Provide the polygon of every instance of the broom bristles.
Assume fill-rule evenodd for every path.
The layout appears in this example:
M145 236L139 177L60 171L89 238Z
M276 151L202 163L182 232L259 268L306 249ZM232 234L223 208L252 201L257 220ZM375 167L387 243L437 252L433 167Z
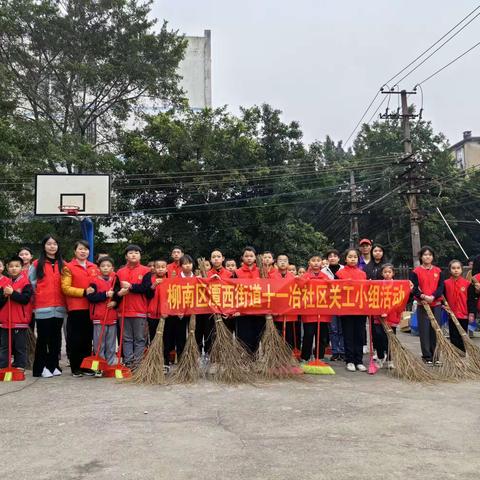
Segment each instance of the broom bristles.
M242 343L238 338L234 338L233 334L228 329L223 320L221 315L217 314L214 316L215 322L215 332L210 354L210 360L216 367L216 371L212 378L218 383L233 384L248 383L253 384L255 380L255 375L253 371L253 363L251 357Z
M465 357L462 357L463 353L456 347L446 339L430 307L426 302L421 302L425 309L431 325L435 332L436 336L436 346L433 357L433 363L440 362L437 368L438 379L455 382L466 379L473 379L477 377L471 369Z
M197 382L200 376L200 352L195 338L196 318L196 314L190 316L188 337L184 348L177 365L169 380L169 384L189 384Z
M445 309L449 315L456 328L462 339L464 346L467 359L470 365L472 371L480 375L480 349L469 337L467 332L463 328L458 320L456 316L451 309L447 301L445 299Z
M298 378L299 364L295 358L290 347L276 329L272 315L266 315L266 325L261 340L261 346L257 351L255 365L256 371L261 378L267 380L293 378Z
M159 385L165 383L163 334L165 322L165 317L160 318L155 337L150 346L146 354L142 360L139 366L135 371L132 377L132 382L138 384Z
M424 383L433 383L436 379L433 373L427 369L421 360L413 353L404 346L395 334L389 324L382 317L381 322L387 336L388 342L388 352L391 360L395 367L394 369L389 369L388 373L394 377L411 382Z
M36 342L36 337L32 329L28 328L26 342L27 342L26 346L27 356L26 369L31 370L33 367L34 360L35 356Z

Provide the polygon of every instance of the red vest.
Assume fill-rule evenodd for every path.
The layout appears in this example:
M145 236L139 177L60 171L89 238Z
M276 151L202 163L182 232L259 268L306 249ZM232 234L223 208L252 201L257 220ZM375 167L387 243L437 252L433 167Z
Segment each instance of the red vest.
M122 304L120 307L120 315L125 314L125 317L136 317L145 318L147 315L148 305L146 295L129 292L129 293L122 298ZM120 281L120 282L125 281L131 284L138 284L142 282L145 275L151 274L151 270L147 267L139 264L134 267L125 266L118 270L117 275Z
M429 269L424 268L418 265L413 271L417 276L420 291L425 295L432 295L437 288L440 280L441 270L439 267L433 266ZM440 298L436 298L429 306L436 306L440 304ZM420 302L422 300L416 297L416 300Z
M0 323L2 328L9 328L9 309L10 311L12 328L16 329L23 328L28 328L31 318L28 314L28 305L23 305L14 301L10 296L10 300L0 309ZM14 290L20 293L26 285L30 284L28 277L27 272L23 272L13 281L5 276L0 279L0 286L3 288L8 285L12 286Z
M294 322L298 320L298 316L294 314L289 314L287 315L282 315L274 316L274 321L281 322ZM278 274L274 277L280 279L294 279L295 277L292 273L287 271L285 276L282 276L281 272L279 270L275 269L276 273Z
M232 277L232 272L226 269L222 266L218 271L214 268L210 269L207 273L207 278L211 278L213 275L217 275L222 279L228 279Z
M468 293L468 289L471 284L469 281L462 277L461 277L456 280L452 278L448 278L444 283L445 290L444 295L453 312L458 319L468 319L468 307L467 303Z
M114 325L117 321L117 309L113 308L107 309L107 304L113 300L109 298L105 301L90 303L90 317L93 323L96 324ZM96 285L96 293L102 293L113 289L116 279L116 275L113 273L107 281L102 276L98 276L90 283Z
M301 315L301 319L303 323L330 322L332 317L327 315ZM305 279L330 280L330 278L324 273L320 271L316 275L313 271L309 270L300 278Z
M336 275L338 279L347 280L366 280L367 278L366 273L358 267L352 267L345 265L344 268L337 271Z
M38 279L38 260L34 260L33 267L37 270L37 280L34 298L34 309L54 307L65 307L66 305L65 298L61 289L61 273L58 265L58 261L56 261L53 268L48 260L46 262L44 266L44 275L42 279Z
M154 297L148 301L148 310L147 314L148 318L155 319L159 319L161 315L160 312L160 291L161 283L155 287L154 293ZM152 286L157 278L155 274L152 274ZM168 277L163 277L166 278Z
M256 279L260 278L260 273L256 265L254 264L251 270L248 266L247 266L243 264L241 265L243 266L236 270L236 274L237 278L252 279Z
M77 288L87 289L99 273L98 267L94 264L88 261L86 263L86 267L84 267L78 263L77 259L73 259L72 261L66 264L72 276L72 287ZM66 296L66 300L68 311L83 310L89 310L89 303L86 297L74 297Z
M171 278L179 278L182 270L181 265L174 263L176 262L172 262L167 265L167 269L168 277Z

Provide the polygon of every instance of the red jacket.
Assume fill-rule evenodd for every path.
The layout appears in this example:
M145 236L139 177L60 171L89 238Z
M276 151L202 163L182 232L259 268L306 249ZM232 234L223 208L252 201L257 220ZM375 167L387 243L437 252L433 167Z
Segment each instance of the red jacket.
M207 273L207 278L211 278L213 275L217 275L222 279L228 279L232 278L232 272L226 269L222 266L217 271L213 266Z
M413 291L414 298L421 303L420 294L428 295L432 295L436 298L434 300L430 305L431 307L439 305L441 302L441 298L443 294L444 284L442 280L441 270L439 267L433 266L428 269L421 266L418 266L412 270L411 280L414 285Z
M258 268L256 264L253 264L252 268L250 269L247 265L243 264L242 265L242 266L235 271L237 278L252 279L256 279L260 278L260 273Z
M62 291L61 280L61 273L59 269L58 261L55 261L53 268L48 260L44 265L44 275L42 279L38 279L38 260L35 260L33 265L36 270L36 276L37 280L34 298L34 309L48 308L53 307L65 307L66 305L65 297Z
M120 309L120 316L124 313L126 318L131 317L147 318L148 303L147 296L153 296L151 290L151 271L148 267L138 264L137 266L131 267L127 265L118 270L117 275L120 281L128 281L132 286L131 291L122 298L122 305Z
M15 329L27 329L31 320L31 317L28 312L28 304L30 301L32 294L32 288L28 278L28 274L24 271L14 280L3 276L0 280L0 288L4 289L7 285L13 287L14 292L0 309L0 323L2 328L9 328L10 326ZM9 312L10 314L11 325L9 321Z
M180 277L180 276L182 269L180 264L176 264L175 262L172 262L167 265L167 269L168 277L171 278L176 278Z
M89 287L93 280L99 273L98 267L87 260L85 267L80 264L77 259L73 259L72 261L66 264L62 273L62 290L66 298L67 306L68 311L89 310L89 303L84 291Z
M336 276L338 279L345 280L366 280L367 276L364 271L357 267L346 266L344 268L337 271Z
M95 289L94 293L87 296L90 303L90 318L94 324L99 324L112 325L116 324L118 316L116 308L107 308L107 304L112 301L116 301L115 299L107 298L105 294L108 290L113 290L117 276L113 272L107 280L101 275L94 278L90 285Z
M326 315L301 315L301 319L303 323L331 322L332 316ZM301 278L309 280L330 280L330 278L324 273L320 271L316 273L309 269Z
M451 309L457 318L462 319L467 319L469 313L474 313L469 311L469 290L472 290L471 282L462 277L458 278L459 279L450 278L444 281L444 295Z
M298 315L293 314L289 314L287 315L280 315L274 316L274 321L281 322L294 322L298 320ZM295 279L295 277L292 273L287 271L284 277L281 272L276 269L274 270L277 272L277 276L274 278L285 279Z
M153 290L154 293L152 298L148 301L148 309L147 314L148 318L155 319L159 319L161 315L160 312L160 292L161 282ZM157 279L156 274L151 274L151 280L152 288L155 281ZM163 277L166 278L168 277Z

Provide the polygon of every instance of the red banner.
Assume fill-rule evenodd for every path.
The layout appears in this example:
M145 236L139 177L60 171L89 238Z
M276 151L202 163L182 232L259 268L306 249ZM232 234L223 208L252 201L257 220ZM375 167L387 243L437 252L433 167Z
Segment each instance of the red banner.
M161 285L161 315L183 315L209 313L232 314L236 312L243 314L265 314L282 315L286 314L323 315L380 315L394 310L404 311L410 292L409 281L330 280L278 279L236 279L222 280L193 277L185 278L165 279Z

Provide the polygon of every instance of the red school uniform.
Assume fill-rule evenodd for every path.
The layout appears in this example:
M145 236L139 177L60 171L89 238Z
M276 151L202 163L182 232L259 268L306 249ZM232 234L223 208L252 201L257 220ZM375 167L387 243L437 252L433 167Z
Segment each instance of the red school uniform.
M242 264L242 266L235 271L237 278L252 279L256 279L260 278L260 272L256 264L253 264L251 268L244 264Z
M301 314L301 319L303 323L329 322L331 321L331 315L305 315ZM314 271L310 269L300 278L307 280L330 280L330 278L324 273L319 270L318 272L314 272Z
M433 266L430 268L425 268L421 266L418 266L411 271L417 276L418 280L418 286L421 293L425 295L433 295L439 286L441 278L441 270L438 266ZM441 302L441 297L437 297L430 305L431 307L439 305ZM423 301L420 298L416 297L414 298L419 302Z
M178 263L172 262L168 264L167 265L167 273L169 278L176 278L180 277L182 270L182 266Z
M122 298L122 303L121 312L124 313L126 318L132 317L145 318L147 317L148 303L146 293L137 293L133 290ZM151 269L140 264L133 266L134 267L127 265L119 269L117 273L120 282L125 281L129 283L133 286L136 285L143 284L143 280L147 275L151 275Z
M452 311L458 319L467 319L469 313L475 313L473 312L469 312L469 305L472 294L469 295L469 288L471 292L471 282L462 277L455 279L452 277L444 281L444 295Z
M117 309L115 308L111 308L107 309L107 304L114 299L107 299L104 294L108 291L113 290L117 276L114 272L107 279L100 275L93 279L90 285L95 289L95 293L87 297L91 298L94 296L103 298L97 302L90 302L90 318L94 324L99 324L112 325L116 324L118 318Z
M222 266L218 269L215 269L213 266L207 273L207 278L211 278L213 275L217 275L222 279L228 279L232 278L232 272L231 272Z
M366 280L367 276L365 272L359 268L346 265L344 268L337 271L336 276L338 279L345 280Z
M67 263L64 267L71 273L71 284L69 285L65 283L65 279L62 279L62 288L66 298L67 307L68 311L85 310L89 310L89 303L83 292L80 290L86 290L94 278L99 274L99 270L97 266L91 262L86 261L85 267L81 265L75 257L71 262ZM46 264L45 269L49 268ZM70 291L72 295L68 295Z
M28 312L28 303L30 300L32 293L31 285L28 278L27 272L23 272L14 280L3 276L0 280L0 288L4 288L11 285L15 293L22 295L26 301L26 303L16 300L14 293L10 297L10 301L6 303L0 310L0 323L2 328L9 328L9 316L10 318L12 327L15 329L27 329L31 320L31 316Z
M66 302L65 297L62 291L61 282L61 274L57 260L54 264L48 261L45 262L44 267L44 275L42 279L38 278L38 260L34 260L33 267L37 270L37 279L34 300L34 310L43 308L56 307L66 307Z
M160 292L161 282L155 286L154 290L154 294L152 298L148 302L148 306L147 317L150 319L160 319L161 315L160 304L161 306L160 299ZM156 274L152 273L151 278L152 288L157 278L161 278L163 279L168 277L157 277Z

